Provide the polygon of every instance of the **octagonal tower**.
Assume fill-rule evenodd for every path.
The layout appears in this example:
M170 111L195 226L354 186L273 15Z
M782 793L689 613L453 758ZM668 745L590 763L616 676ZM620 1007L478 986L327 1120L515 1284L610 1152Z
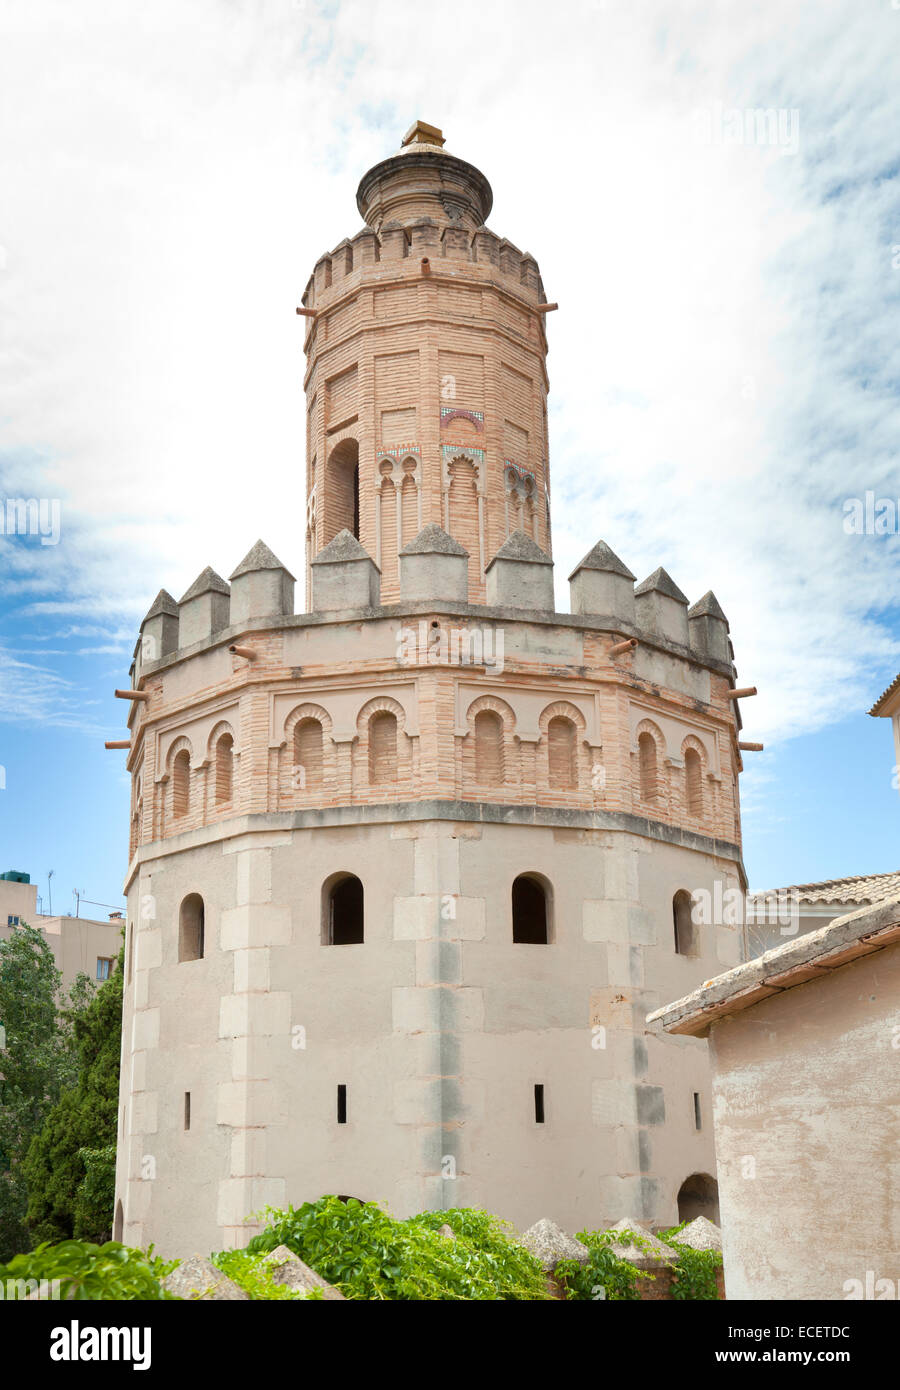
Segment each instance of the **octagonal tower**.
M401 153L375 166L361 180L356 201L367 227L319 259L302 300L307 316L308 515L307 550L310 559L345 527L356 535L380 568L382 601L399 598L399 552L427 523L438 524L469 551L468 592L473 603L485 599L485 565L513 530L522 529L550 553L547 426L546 303L536 261L484 226L492 204L491 188L481 171L444 151L441 132L418 121L406 135Z
M741 915L722 910L744 891L737 784L741 763L735 673L726 617L711 592L692 605L663 568L640 583L606 542L597 542L570 577L570 613L555 611L548 507L545 298L535 262L485 227L492 194L479 170L445 152L440 132L417 122L399 154L370 169L358 191L365 227L319 261L305 293L308 426L307 610L294 614L294 575L260 540L226 579L207 566L178 602L163 589L143 620L132 673L128 750L132 797L116 1233L169 1254L244 1243L256 1228L251 1212L336 1192L385 1201L394 1212L481 1205L524 1227L546 1215L571 1231L628 1217L659 1224L715 1207L707 1061L703 1043L648 1035L645 1014L743 958Z

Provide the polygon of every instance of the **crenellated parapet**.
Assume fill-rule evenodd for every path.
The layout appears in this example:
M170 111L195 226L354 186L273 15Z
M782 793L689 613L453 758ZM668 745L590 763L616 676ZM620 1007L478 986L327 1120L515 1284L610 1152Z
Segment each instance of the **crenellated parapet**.
M210 568L205 568L178 605L162 590L143 621L136 665L130 762L134 778L132 849L244 816L393 803L397 799L496 803L508 807L566 807L591 815L624 815L685 831L715 844L740 844L736 780L740 768L739 725L727 619L711 591L689 609L687 599L662 567L641 584L606 542L598 542L570 576L571 614L554 611L552 559L525 532L515 531L486 565L486 604L468 602L468 553L451 535L432 522L401 550L401 602L382 603L379 568L355 536L344 530L312 560L312 611L293 614L293 575L260 540L231 574L231 588ZM381 730L397 722L378 767L389 771L382 783L373 772L369 720L379 712ZM484 752L487 724L498 744L489 758Z

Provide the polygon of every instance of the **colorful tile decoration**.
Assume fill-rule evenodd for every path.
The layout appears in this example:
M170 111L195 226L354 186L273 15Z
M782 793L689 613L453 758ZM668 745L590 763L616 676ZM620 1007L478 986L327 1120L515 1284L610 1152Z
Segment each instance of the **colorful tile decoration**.
M393 446L387 447L383 446L378 449L377 454L379 458L385 456L395 458L411 455L420 455L420 445L413 443L403 443Z
M505 468L512 469L520 478L536 481L536 476L534 471L525 468L510 459L505 459L504 464Z
M454 419L465 419L472 423L479 432L483 431L484 425L484 412L460 409L453 407L441 407L441 428Z
M445 464L451 462L455 457L463 456L481 464L484 460L485 450L474 448L466 444L443 444L442 449L442 457Z

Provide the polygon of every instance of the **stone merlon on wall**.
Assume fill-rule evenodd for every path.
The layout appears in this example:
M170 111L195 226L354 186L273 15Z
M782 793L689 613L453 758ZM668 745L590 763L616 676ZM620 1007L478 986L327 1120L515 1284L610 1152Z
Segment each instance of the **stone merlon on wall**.
M670 1033L704 1037L708 1035L710 1025L775 994L819 978L860 957L900 942L900 898L899 894L887 902L844 915L816 931L790 941L705 983L701 988L647 1016L647 1024Z
M488 604L549 612L554 610L553 562L537 543L522 530L516 530L509 537L486 567L486 595Z
M636 611L638 622L649 630L664 635L685 646L689 645L688 600L663 567L660 567L634 589Z
M158 660L177 651L179 643L179 610L177 602L169 592L161 588L140 626L140 639L136 653L143 663Z
M727 618L713 592L709 590L704 596L688 609L688 615L691 645L696 649L715 660L727 662L730 658L729 640L728 636L729 626Z
M440 526L433 523L424 527L415 538L399 551L401 598L414 601L442 597L466 602L468 595L468 551Z
M635 620L634 575L609 546L601 539L587 554L569 577L570 589L570 606L572 614L601 613L618 616L631 623Z
M207 566L183 595L179 603L178 647L183 648L204 640L230 624L230 587L211 567Z
M294 610L294 590L295 578L262 541L258 540L231 575L230 626L240 625L258 618L292 614Z
M311 560L312 586L312 607L314 612L326 612L375 607L380 603L380 572L369 554L346 527Z

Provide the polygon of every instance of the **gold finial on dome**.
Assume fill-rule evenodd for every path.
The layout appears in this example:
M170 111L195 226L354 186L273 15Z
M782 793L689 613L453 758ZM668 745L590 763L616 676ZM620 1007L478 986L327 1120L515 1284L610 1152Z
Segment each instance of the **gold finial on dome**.
M446 142L440 129L418 119L409 129L401 140L401 147L406 147L421 145L442 147Z

